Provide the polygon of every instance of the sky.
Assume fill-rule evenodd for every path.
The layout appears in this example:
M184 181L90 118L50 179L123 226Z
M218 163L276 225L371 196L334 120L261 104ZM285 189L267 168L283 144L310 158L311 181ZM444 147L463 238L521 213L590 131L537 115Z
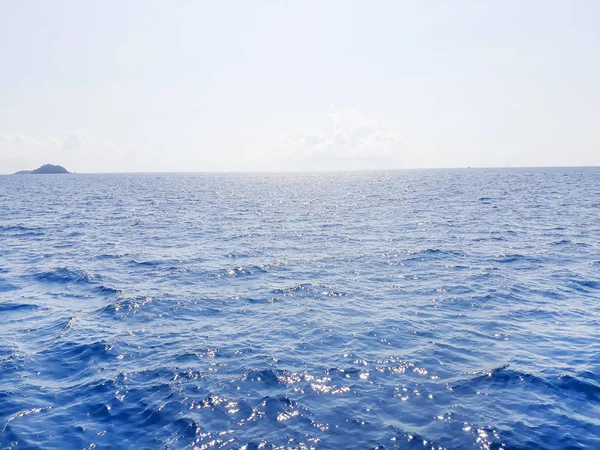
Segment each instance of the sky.
M600 165L600 2L596 0L460 1L343 0L249 1L136 0L68 1L0 0L0 174L34 168L46 163L60 164L74 172L272 171Z

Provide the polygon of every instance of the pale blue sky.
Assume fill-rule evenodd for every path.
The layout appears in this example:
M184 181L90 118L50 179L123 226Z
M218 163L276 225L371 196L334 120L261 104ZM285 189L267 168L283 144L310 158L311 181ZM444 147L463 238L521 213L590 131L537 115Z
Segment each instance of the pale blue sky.
M499 166L600 165L600 1L586 1L222 1L55 1L0 0L0 174L35 167L50 161L77 172L140 171L279 170Z

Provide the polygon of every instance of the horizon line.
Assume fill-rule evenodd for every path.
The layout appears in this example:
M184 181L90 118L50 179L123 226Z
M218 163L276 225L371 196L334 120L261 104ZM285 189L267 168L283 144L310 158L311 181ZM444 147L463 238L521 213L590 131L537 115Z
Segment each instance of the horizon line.
M595 168L600 168L600 165L543 165L541 166L466 166L444 167L425 167L403 168L395 168L385 169L381 168L369 169L318 169L296 170L274 170L270 169L262 170L210 170L184 171L180 170L162 171L126 171L104 172L70 172L67 174L76 175L127 174L229 174L241 173L256 174L262 173L283 174L320 173L368 172L392 172L415 171L425 171L430 170L434 171L453 170L491 170L514 169L558 169L562 168L575 169L580 168L584 169ZM19 172L13 172L9 173L1 173L0 176L9 175L15 175ZM22 175L30 175L28 174L19 174Z

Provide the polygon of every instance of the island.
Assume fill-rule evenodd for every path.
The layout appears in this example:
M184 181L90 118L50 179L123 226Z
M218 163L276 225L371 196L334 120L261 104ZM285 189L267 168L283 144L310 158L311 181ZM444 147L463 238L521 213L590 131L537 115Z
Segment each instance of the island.
M25 170L16 172L17 175L30 174L69 174L70 172L60 165L46 164L34 170Z

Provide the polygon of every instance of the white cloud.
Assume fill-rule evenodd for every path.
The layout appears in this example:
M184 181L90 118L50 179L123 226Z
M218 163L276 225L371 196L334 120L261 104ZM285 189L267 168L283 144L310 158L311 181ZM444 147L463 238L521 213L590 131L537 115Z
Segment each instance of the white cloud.
M410 154L407 150L408 137L394 126L379 118L372 119L367 117L359 111L351 109L343 109L325 116L319 128L311 132L303 133L290 133L283 135L269 156L276 163L287 162L293 164L300 164L300 169L320 168L328 169L385 168L390 161L401 162Z
M0 156L5 158L26 153L32 156L40 154L44 155L49 151L55 151L58 149L73 151L79 149L84 141L84 132L80 131L68 132L65 136L57 138L57 137L38 138L19 131L13 132L0 132Z
M73 151L77 150L81 148L84 141L84 132L79 131L77 132L71 132L62 140L61 147L62 148L69 151Z

